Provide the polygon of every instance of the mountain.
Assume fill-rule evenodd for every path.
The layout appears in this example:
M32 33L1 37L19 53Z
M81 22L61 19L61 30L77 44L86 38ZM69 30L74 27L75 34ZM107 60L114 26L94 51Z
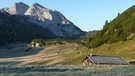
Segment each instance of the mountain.
M80 29L67 19L59 12L54 10L54 11L50 9L44 7L37 3L35 3L30 6L27 5L21 2L20 3L16 3L10 8L5 8L1 9L1 11L5 11L13 15L15 15L19 14L23 16L27 16L27 21L31 23L33 23L37 25L41 26L46 29L48 28L50 31L58 37L62 38L71 39L75 39L80 37L82 35L86 33Z
M135 38L135 5L129 8L121 14L118 13L118 15L114 20L109 23L110 22L106 21L104 26L103 29L92 38L90 38L88 43L87 44L88 47L96 47L101 45L105 43L112 43L125 41Z
M41 26L31 23L27 21L27 17L24 17L20 15L10 15L9 13L5 12L0 12L0 45L1 45L12 42L19 42L17 41L21 42L19 41L24 42L29 42L33 39L38 38L48 39L49 38L55 38L56 36L48 29L42 28Z
M19 14L23 15L28 9L30 7L22 2L18 2L20 3L14 3L12 7L8 8L4 8L0 10L5 11L11 14Z
M82 38L84 38L85 39L94 37L100 30L92 30L94 31L90 31L86 33L86 34L81 37Z

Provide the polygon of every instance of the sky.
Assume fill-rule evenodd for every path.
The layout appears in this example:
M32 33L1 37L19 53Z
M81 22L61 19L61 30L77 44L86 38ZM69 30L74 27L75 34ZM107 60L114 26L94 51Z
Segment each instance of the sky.
M121 13L128 9L130 7L134 5L135 5L135 0L0 0L0 8L10 7L14 4L12 3L22 2L28 5L32 5L34 3L38 3L43 6L50 9L59 11L60 12L69 20L72 22L78 27L84 31L101 30L103 28L103 24L104 26L106 20L110 21L114 19L119 14L117 13Z

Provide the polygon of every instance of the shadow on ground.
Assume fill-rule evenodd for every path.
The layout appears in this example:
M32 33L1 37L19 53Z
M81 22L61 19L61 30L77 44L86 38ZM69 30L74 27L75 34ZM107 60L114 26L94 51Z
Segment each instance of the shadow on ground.
M10 58L19 57L31 55L34 55L38 53L45 48L34 48L30 47L25 43L17 43L19 44L15 43L17 44L11 44L5 47L1 48L0 49L0 58Z
M0 65L16 65L22 62L18 61L17 62L15 61L10 61L8 62L0 62Z
M130 61L129 64L135 65L135 61Z
M4 53L1 53L3 51L0 51L0 59L1 58L10 58L19 57L31 55L34 55L38 53L42 50L44 49L42 48L28 48L27 50L23 50L22 52L22 50L18 52L13 51L12 53L9 49L9 53L8 51Z

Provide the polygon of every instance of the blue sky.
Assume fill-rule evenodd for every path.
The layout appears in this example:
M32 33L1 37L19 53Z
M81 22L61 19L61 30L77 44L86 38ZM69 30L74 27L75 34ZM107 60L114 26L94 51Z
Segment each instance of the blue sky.
M121 13L130 7L135 4L135 0L0 0L0 8L9 7L10 7L14 4L12 3L21 2L22 2L28 5L30 5L34 3L38 3L47 8L49 8L53 10L56 10L62 13L66 18L72 22L81 29L85 31L99 30L102 29L103 26L105 22L105 20L111 21L112 20L117 16L118 12Z

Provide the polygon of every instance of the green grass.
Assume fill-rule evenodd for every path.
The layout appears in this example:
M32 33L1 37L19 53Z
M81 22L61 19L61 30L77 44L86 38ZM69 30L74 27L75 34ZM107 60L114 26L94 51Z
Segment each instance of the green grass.
M57 54L61 57L65 59L61 62L60 62L56 64L71 65L81 65L82 63L82 61L86 55L88 55L92 53L94 55L109 56L119 56L123 58L128 62L133 61L135 61L135 39L131 39L133 40L129 40L124 42L119 42L111 44L105 44L100 46L96 48L95 47L93 51L90 51L92 50L87 48L87 47L79 45L80 44L76 45L74 43L70 44L72 43L69 44L53 45L55 47L53 47L47 51L50 52L54 52L52 51L56 52L57 51L53 49L61 49L61 51L64 50L68 49L68 51L64 51L64 52Z
M122 57L126 60L128 61L132 61L135 60L135 39L132 40L124 42L120 42L111 44L107 44L101 45L101 46L94 49L91 53L97 55L112 56L118 56Z
M95 50L91 51L91 49L89 49L83 46L81 46L77 49L71 52L72 53L66 53L62 55L68 57L65 59L67 60L62 63L74 65L78 65L82 64L81 62L85 56L91 53L94 55L109 56L119 56L123 58L128 62L133 61L135 61L135 39L132 39L134 40L130 40L125 42L119 42L111 44L105 44L98 47L93 49Z
M82 65L82 61L86 55L90 54L91 52L93 55L110 56L118 56L123 57L126 61L130 62L131 61L135 62L135 39L132 39L134 40L130 40L125 42L119 42L111 44L105 44L100 46L96 48L95 47L93 51L92 51L86 47L76 43L59 44L47 46L45 48L41 48L41 49L45 49L40 51L39 52L40 48L37 48L32 49L29 51L28 52L24 51L24 53L26 53L32 55L33 55L33 58L31 55L32 60L33 60L34 56L37 61L26 62L26 64L43 64L48 65L52 64L56 65L54 64L70 65ZM9 56L7 55L12 53L10 53L11 49L9 52L9 53L2 51L4 52L0 53L2 55ZM11 60L9 58L7 59L3 59L3 62L7 62ZM13 54L15 53L19 54L23 52L20 52L19 51L21 50L17 50L18 52L12 52ZM23 62L23 57L25 58L29 58L29 55L25 56L22 56L22 60ZM14 57L14 60L13 63L15 60L18 61L18 58ZM38 60L39 57L43 59L42 60ZM15 48L11 48L14 49L19 47L13 47ZM20 57L19 60L21 61ZM35 53L35 56L33 54Z
M16 66L4 65L0 65L0 76L134 76L135 72L135 66L131 65L126 66L120 65L100 65L84 66L79 66L63 65L54 65L56 66L52 65L47 66L45 65L20 65L22 66L18 65Z
M83 46L77 46L76 49L71 52L63 53L62 56L66 59L60 64L69 65L81 65L82 63L82 61L84 58L88 53L88 48L87 48Z

